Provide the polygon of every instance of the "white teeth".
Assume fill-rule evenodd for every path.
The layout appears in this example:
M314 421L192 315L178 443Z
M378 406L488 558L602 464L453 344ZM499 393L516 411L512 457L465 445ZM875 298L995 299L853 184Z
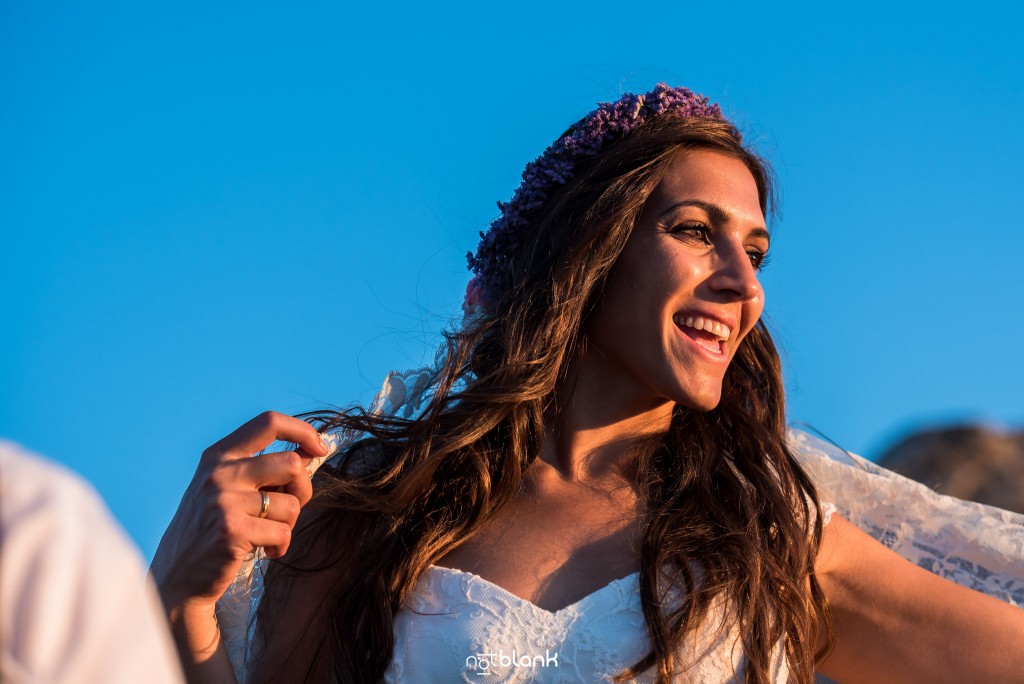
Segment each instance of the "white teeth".
M719 322L701 317L688 316L684 318L678 317L674 319L676 323L688 327L709 332L716 336L723 341L728 341L731 335L731 331L729 327Z

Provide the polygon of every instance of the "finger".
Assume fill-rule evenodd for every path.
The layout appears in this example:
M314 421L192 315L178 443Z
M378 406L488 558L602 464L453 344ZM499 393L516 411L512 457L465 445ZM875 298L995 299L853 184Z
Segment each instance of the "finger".
M285 523L275 520L254 518L250 517L247 532L247 541L253 547L263 547L269 557L276 558L284 555L290 544L292 527Z
M277 440L296 443L302 450L313 456L327 455L327 448L314 427L302 420L276 412L267 411L249 421L230 434L213 445L204 452L204 458L215 458L219 460L226 458L243 458L260 451Z
M262 455L243 462L250 478L249 483L257 488L266 488L275 487L281 492L291 495L298 500L300 507L305 505L312 497L312 486L311 477L304 464L300 455L295 452L278 452L278 453Z
M323 433L320 438L328 446L328 455L313 457L305 467L311 478L319 469L326 462L338 451L339 447L340 439L337 434Z
M309 502L312 497L313 492L311 475L302 467L302 474L281 486L280 491L296 498L302 507Z
M309 481L310 477L306 471L301 456L293 451L264 454L236 463L229 464L228 467L237 466L239 470L239 481L255 488L268 488L289 485L293 480L302 479Z
M311 478L302 462L302 458L295 452L277 452L244 459L230 459L212 465L203 482L230 497L232 506L242 511L248 511L254 490L262 489L285 492L297 498L301 506L306 504L312 496ZM246 498L240 499L235 495L241 495Z
M278 492L257 491L245 493L246 501L245 511L254 517L281 522L293 527L297 520L301 507L299 499L291 494ZM266 503L264 511L264 500Z

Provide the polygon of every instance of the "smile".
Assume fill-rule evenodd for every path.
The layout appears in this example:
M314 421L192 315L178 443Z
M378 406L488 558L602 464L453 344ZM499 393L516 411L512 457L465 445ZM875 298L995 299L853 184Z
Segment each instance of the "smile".
M678 315L673 317L673 321L682 334L686 338L695 346L710 355L719 358L725 358L724 343L728 341L731 334L730 328L724 324L711 319L697 316L688 316Z
M675 315L672 320L680 327L684 327L693 329L697 331L704 331L711 334L717 339L723 341L728 341L731 335L731 329L725 324L706 317L687 315Z

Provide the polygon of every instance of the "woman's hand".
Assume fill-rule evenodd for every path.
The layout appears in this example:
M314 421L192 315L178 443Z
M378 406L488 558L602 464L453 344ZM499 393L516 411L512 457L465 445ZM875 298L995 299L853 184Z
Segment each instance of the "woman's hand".
M214 614L215 604L234 579L245 556L261 545L272 559L286 553L300 509L312 497L311 479L304 466L311 458L326 456L329 451L314 428L303 420L266 411L204 451L196 471L156 552L151 570L163 600L187 671L221 652ZM297 443L297 450L252 456L277 440ZM264 491L268 500L264 510Z

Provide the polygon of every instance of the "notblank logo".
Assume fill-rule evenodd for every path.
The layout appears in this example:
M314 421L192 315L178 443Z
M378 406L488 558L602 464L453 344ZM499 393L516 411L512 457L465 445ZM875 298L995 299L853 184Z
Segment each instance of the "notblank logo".
M544 655L535 655L519 654L514 648L511 653L507 654L502 650L468 656L466 660L466 668L480 676L490 675L492 666L533 668L544 667L558 667L558 652L552 653L547 648Z

